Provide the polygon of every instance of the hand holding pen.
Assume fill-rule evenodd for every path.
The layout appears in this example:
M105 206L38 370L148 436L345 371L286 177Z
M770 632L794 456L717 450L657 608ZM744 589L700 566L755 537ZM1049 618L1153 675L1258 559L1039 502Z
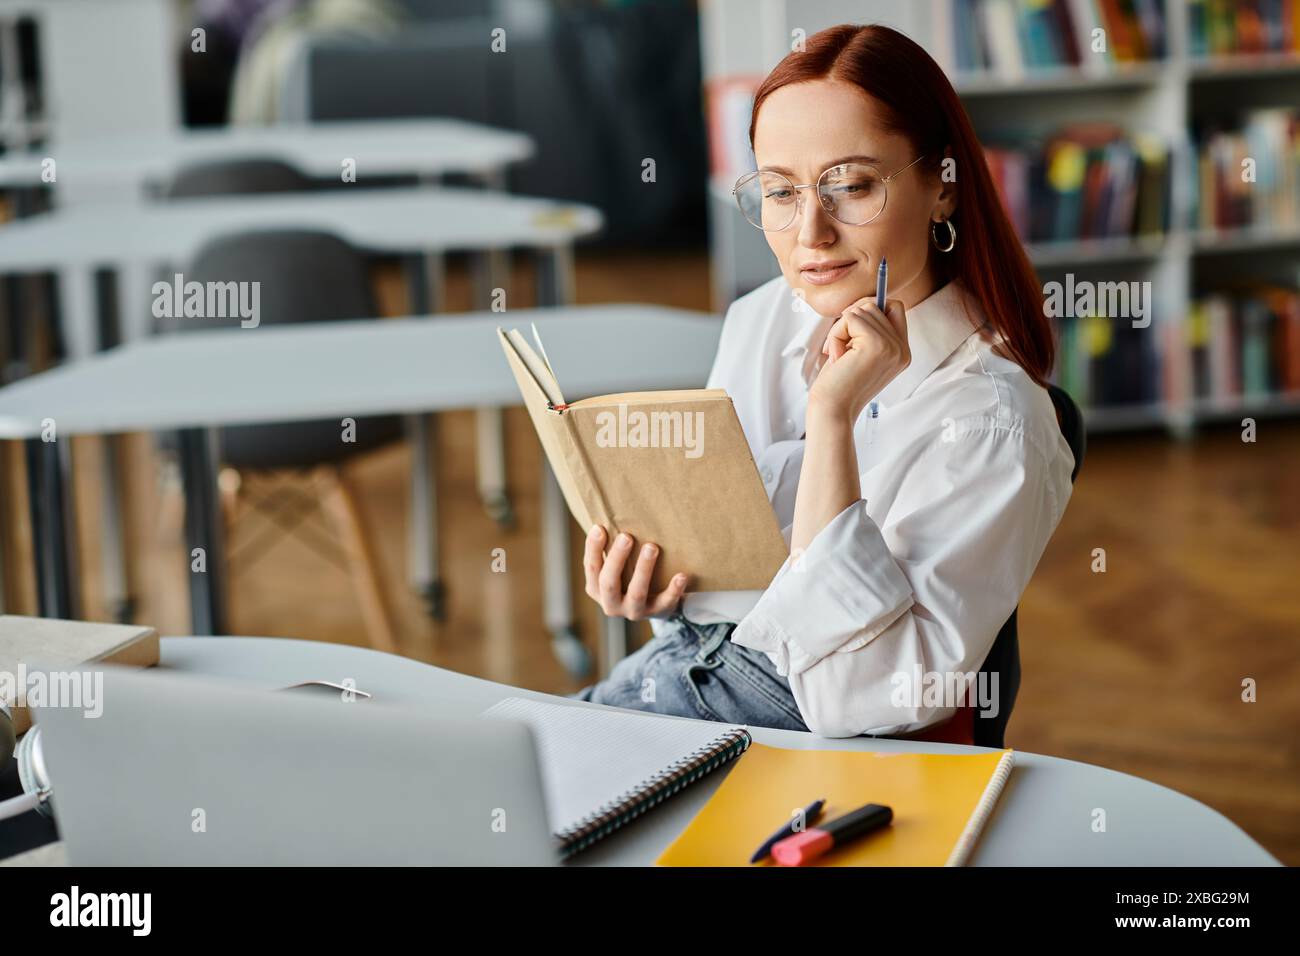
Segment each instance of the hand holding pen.
M809 391L809 409L838 416L846 415L850 421L856 421L865 405L910 364L911 358L907 335L905 310L899 300L885 301L887 282L887 264L883 257L879 267L876 297L863 297L845 309L829 330L823 349L827 357Z

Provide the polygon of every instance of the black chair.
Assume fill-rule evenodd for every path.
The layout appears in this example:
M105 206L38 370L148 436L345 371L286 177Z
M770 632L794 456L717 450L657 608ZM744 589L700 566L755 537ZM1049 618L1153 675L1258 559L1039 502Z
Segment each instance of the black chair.
M973 719L973 739L977 746L1003 748L1006 729L1017 697L1021 673L1017 626L1017 611L1013 610L1011 616L1003 626L980 670L978 680L989 680L983 674L997 674L999 699L996 717L983 718L976 710ZM1048 391L1056 411L1061 430L1073 454L1074 466L1071 476L1072 483L1077 477L1086 451L1086 437L1083 417L1078 407L1066 392L1057 386L1048 384Z
M357 591L372 646L390 651L396 650L393 630L356 496L341 465L367 451L403 437L401 418L394 416L356 418L354 440L343 441L343 423L338 418L290 423L228 427L220 430L220 462L240 473L241 481L222 485L222 505L228 528L246 506L256 509L282 530L314 530L303 522L318 506L333 524L342 547L344 564ZM283 230L240 233L214 239L200 250L184 274L187 282L259 282L259 322L266 325L370 318L376 315L365 260L354 248L335 236L315 231ZM231 335L256 335L258 331L241 329L239 316L221 318L185 317L160 320L159 332L173 333L224 328ZM302 493L299 479L259 496L250 493L252 473L287 471L305 474L316 499ZM246 570L266 546L270 536L265 532L237 551L232 540L228 561ZM275 476L259 473L258 481L271 484ZM238 387L238 369L231 370L232 387Z
M294 167L276 159L247 158L198 163L184 167L158 190L159 198L172 199L220 195L247 195L264 193L306 191L316 188L315 182Z

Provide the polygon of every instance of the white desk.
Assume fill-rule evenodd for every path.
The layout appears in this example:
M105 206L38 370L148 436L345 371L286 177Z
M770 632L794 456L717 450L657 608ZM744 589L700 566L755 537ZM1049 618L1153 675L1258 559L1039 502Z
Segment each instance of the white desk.
M185 166L201 162L250 159L279 159L312 177L339 178L344 159L353 159L359 184L368 177L410 174L432 177L453 173L492 176L507 165L531 158L536 147L528 135L454 119L431 118L277 124L272 126L187 129L67 141L39 150L0 157L0 186L41 186L44 160L56 160L56 189L115 189L119 192L138 193L144 186L165 181Z
M221 552L210 431L217 426L423 412L520 404L518 390L493 330L498 327L538 328L567 398L641 389L698 387L706 382L722 327L717 316L655 306L593 305L442 315L431 321L420 318L274 326L151 338L49 370L0 389L0 439L26 440L32 510L42 616L65 616L74 586L69 574L65 502L68 441L41 442L42 421L53 418L60 439L73 435L170 430L180 431L190 547L206 547L208 573L190 575L194 633L221 633ZM575 642L570 596L569 515L550 469L544 467L542 492L546 625L560 642ZM621 620L613 620L607 634L612 658L623 633Z
M599 211L585 206L471 188L406 187L370 191L357 185L323 192L270 194L253 197L210 197L163 202L127 201L81 204L17 221L0 229L0 272L55 271L59 274L62 329L71 359L83 359L98 350L99 312L95 305L95 271L106 266L117 270L122 340L129 342L145 337L152 321L150 288L160 274L182 271L204 244L221 235L263 229L317 229L332 233L364 250L402 255L418 268L411 284L417 313L436 309L441 256L451 250L471 250L489 257L479 283L489 289L505 281L491 251L528 246L539 253L539 302L548 305L569 302L572 292L571 244L578 238L596 232L603 222ZM429 599L435 617L440 613L441 588L437 563L435 485L429 464L430 430L425 418L412 417L406 424L413 448L411 480L414 507L409 535L411 585ZM120 569L122 549L112 443L107 444L101 482L106 520L102 557L110 605L130 606ZM480 415L480 486L484 501L508 513L502 468L503 442L499 416ZM484 290L479 289L480 306L486 306Z
M1189 797L1137 777L1055 757L1017 751L1014 771L969 861L973 866L1275 866L1279 862L1225 816ZM580 706L600 707L477 679L415 661L362 648L297 640L227 637L162 639L160 668L209 676L271 689L306 680L353 680L357 688L375 695L371 705L415 708L440 716L471 716L508 696L522 696ZM650 865L691 820L726 776L725 768L707 776L572 860L576 865ZM981 748L870 738L826 739L792 731L750 728L755 741L772 746L802 749L847 749L882 752L975 752ZM1094 833L1091 827L1095 807L1107 808L1107 833ZM58 851L34 855L37 861L59 862Z
M94 292L94 269L117 268L121 274L123 341L132 341L146 334L151 320L150 290L161 269L183 269L204 244L221 235L254 230L283 229L324 230L365 251L393 254L438 254L456 250L479 251L526 247L542 250L567 250L576 239L597 232L604 220L598 210L581 205L470 188L412 187L370 190L359 187L318 192L269 194L252 197L210 197L154 202L128 200L74 206L22 219L0 228L0 272L59 271L64 333L71 358L82 358L96 351Z

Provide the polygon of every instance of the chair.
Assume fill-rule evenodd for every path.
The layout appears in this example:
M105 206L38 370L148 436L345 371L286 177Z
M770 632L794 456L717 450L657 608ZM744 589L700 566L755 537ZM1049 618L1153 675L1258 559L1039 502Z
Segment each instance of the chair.
M371 646L391 652L397 650L394 632L356 498L343 466L358 455L403 436L400 417L357 418L354 443L342 441L342 424L339 419L222 428L220 435L220 461L239 472L256 473L289 469L306 473L317 501L342 542L345 562L360 600ZM311 231L286 230L235 234L213 240L199 251L186 273L186 281L260 282L260 323L275 324L367 318L375 315L365 263L359 252L333 235ZM252 506L288 532L298 529L313 510L297 487L282 487L259 499L249 493L244 480L222 483L222 507L228 528L232 529L243 505ZM160 331L170 333L225 327L232 334L257 335L239 328L237 318L181 318L162 321ZM231 545L229 562L246 568L266 548L267 534L248 541L241 552Z
M303 191L315 188L316 183L295 168L279 160L259 158L248 158L198 163L184 167L158 190L159 198L170 199L220 195L246 195L263 193Z
M980 718L974 707L962 706L953 718L934 728L928 728L909 738L938 742L962 743L1001 749L1005 746L1005 732L1018 694L1021 672L1016 609L1000 630L977 676L977 682L990 680L983 675L998 674L998 704L996 717ZM1073 454L1074 466L1070 481L1075 481L1080 470L1086 450L1086 437L1083 417L1078 407L1065 391L1050 383L1047 388L1055 409L1061 430Z

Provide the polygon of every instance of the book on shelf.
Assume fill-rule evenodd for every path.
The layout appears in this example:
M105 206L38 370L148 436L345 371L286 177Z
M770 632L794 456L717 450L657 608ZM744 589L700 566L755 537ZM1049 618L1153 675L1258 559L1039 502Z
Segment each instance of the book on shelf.
M984 153L1004 207L1023 242L1061 242L1164 234L1169 227L1170 150L1157 139L1145 134L1129 134L1110 123L1073 124L1042 140L1032 138L1017 145L987 145Z
M1238 129L1204 127L1198 138L1192 222L1204 231L1233 229L1290 230L1300 226L1300 109L1280 107L1255 109L1245 114Z
M1188 48L1193 59L1274 54L1300 54L1300 0L1187 0Z
M1159 322L1147 328L1134 328L1130 321L1098 315L1058 318L1058 353L1055 380L1081 407L1092 408L1151 404L1169 397L1168 374L1157 342Z
M939 58L958 74L970 76L992 75L1012 82L1032 73L1072 68L1092 73L1104 72L1109 66L1159 60L1165 56L1165 12L1163 0L933 0Z
M1300 289L1264 284L1248 284L1232 290L1216 291L1191 302L1185 331L1190 363L1190 398L1199 399L1259 398L1280 394L1300 394Z

